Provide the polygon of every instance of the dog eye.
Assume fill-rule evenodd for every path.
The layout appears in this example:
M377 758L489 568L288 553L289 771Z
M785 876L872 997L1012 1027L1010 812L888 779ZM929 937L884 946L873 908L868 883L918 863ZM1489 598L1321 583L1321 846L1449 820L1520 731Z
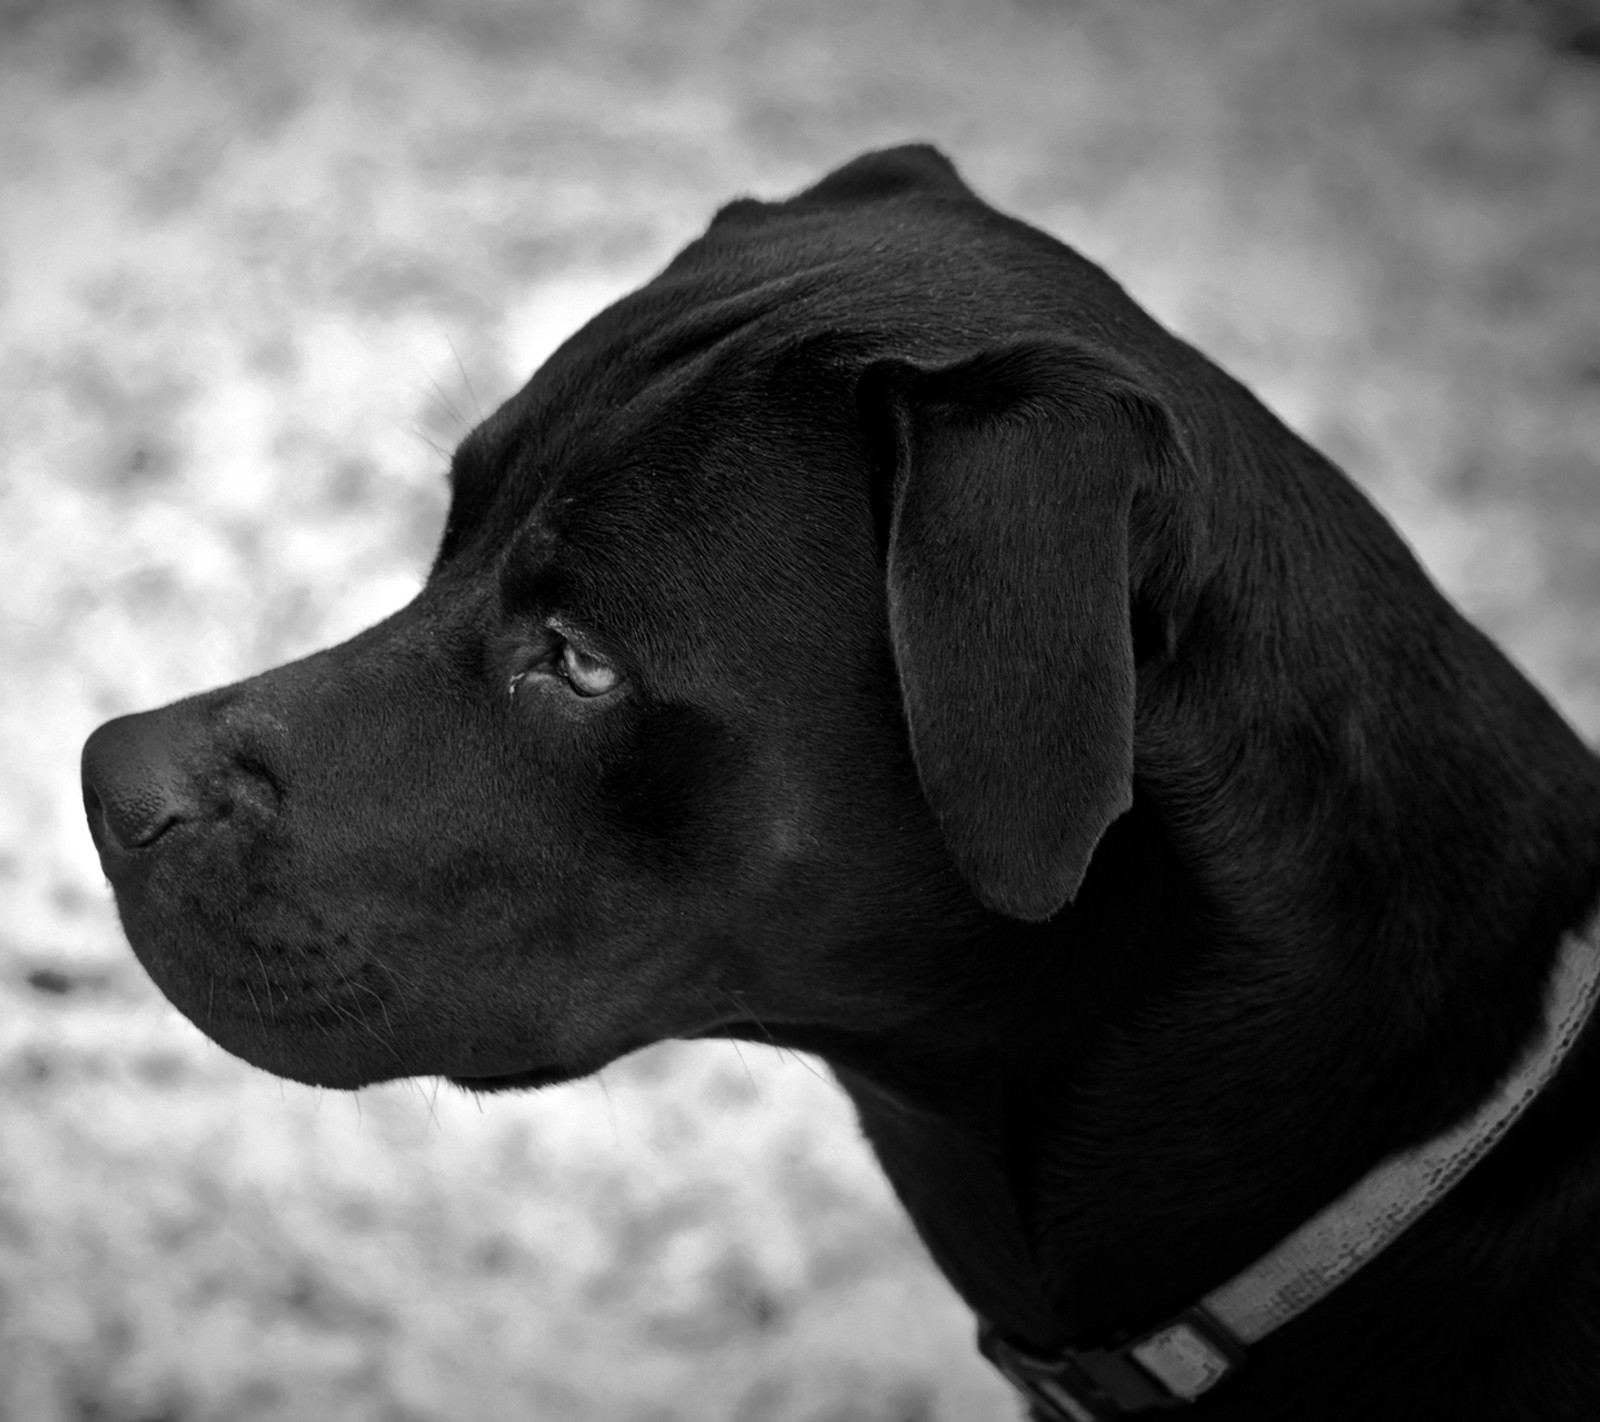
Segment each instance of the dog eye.
M560 675L577 694L587 697L600 697L615 689L621 680L621 673L606 662L583 653L569 641L563 645L557 664Z
M604 659L584 651L567 638L559 627L547 624L541 631L536 646L527 649L530 659L510 676L505 688L513 700L524 683L538 683L547 688L560 686L564 691L585 699L601 699L621 687L625 679L620 669Z

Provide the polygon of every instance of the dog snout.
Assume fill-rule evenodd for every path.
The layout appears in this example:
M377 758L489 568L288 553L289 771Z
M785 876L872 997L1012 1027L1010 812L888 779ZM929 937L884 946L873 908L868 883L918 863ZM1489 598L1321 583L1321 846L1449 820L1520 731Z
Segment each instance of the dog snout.
M226 753L210 743L204 728L169 710L120 717L98 728L85 743L82 759L82 789L89 828L103 861L114 861L152 847L178 827L229 820L240 805L274 808L279 791L272 773L252 755Z

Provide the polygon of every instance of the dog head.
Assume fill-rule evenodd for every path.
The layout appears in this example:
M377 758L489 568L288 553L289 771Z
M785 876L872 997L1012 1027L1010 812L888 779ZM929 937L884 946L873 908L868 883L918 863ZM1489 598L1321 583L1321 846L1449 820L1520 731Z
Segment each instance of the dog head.
M227 1049L282 1075L334 1086L434 1073L485 1086L538 1084L588 1072L646 1041L743 1029L846 1035L889 1031L980 980L934 948L1000 919L1044 922L1074 898L1102 833L1130 802L1136 661L1163 656L1184 616L1177 572L1195 532L1170 491L1189 476L1174 418L1137 356L1159 333L1100 272L1051 239L984 206L931 149L904 149L860 158L787 203L735 202L654 280L595 318L457 449L448 522L428 582L410 605L345 644L227 688L102 726L84 749L85 808L130 941L159 986Z

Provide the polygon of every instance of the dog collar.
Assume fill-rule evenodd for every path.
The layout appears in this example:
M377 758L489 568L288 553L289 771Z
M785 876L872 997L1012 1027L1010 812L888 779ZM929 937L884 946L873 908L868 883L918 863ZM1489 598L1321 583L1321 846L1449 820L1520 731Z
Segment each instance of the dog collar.
M1313 1305L1387 1247L1455 1185L1506 1133L1553 1076L1588 1019L1600 993L1600 916L1598 912L1585 928L1564 938L1548 991L1542 1032L1487 1102L1453 1130L1387 1160L1268 1253L1193 1306L1153 1329L1106 1348L1068 1351L1045 1358L1016 1346L985 1321L979 1329L979 1347L1041 1416L1059 1422L1097 1422L1194 1401L1244 1364L1248 1347Z

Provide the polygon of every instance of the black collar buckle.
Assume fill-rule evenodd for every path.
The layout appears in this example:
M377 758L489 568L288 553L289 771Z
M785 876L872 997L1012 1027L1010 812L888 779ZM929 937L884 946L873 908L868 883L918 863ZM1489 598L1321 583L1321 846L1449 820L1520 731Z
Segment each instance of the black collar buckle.
M1174 1317L1159 1328L1111 1349L1066 1350L1054 1357L1040 1357L1005 1339L993 1325L984 1322L979 1328L979 1349L1043 1417L1060 1422L1111 1422L1131 1414L1175 1407L1192 1401L1241 1366L1246 1355L1242 1344L1203 1309L1196 1307Z

